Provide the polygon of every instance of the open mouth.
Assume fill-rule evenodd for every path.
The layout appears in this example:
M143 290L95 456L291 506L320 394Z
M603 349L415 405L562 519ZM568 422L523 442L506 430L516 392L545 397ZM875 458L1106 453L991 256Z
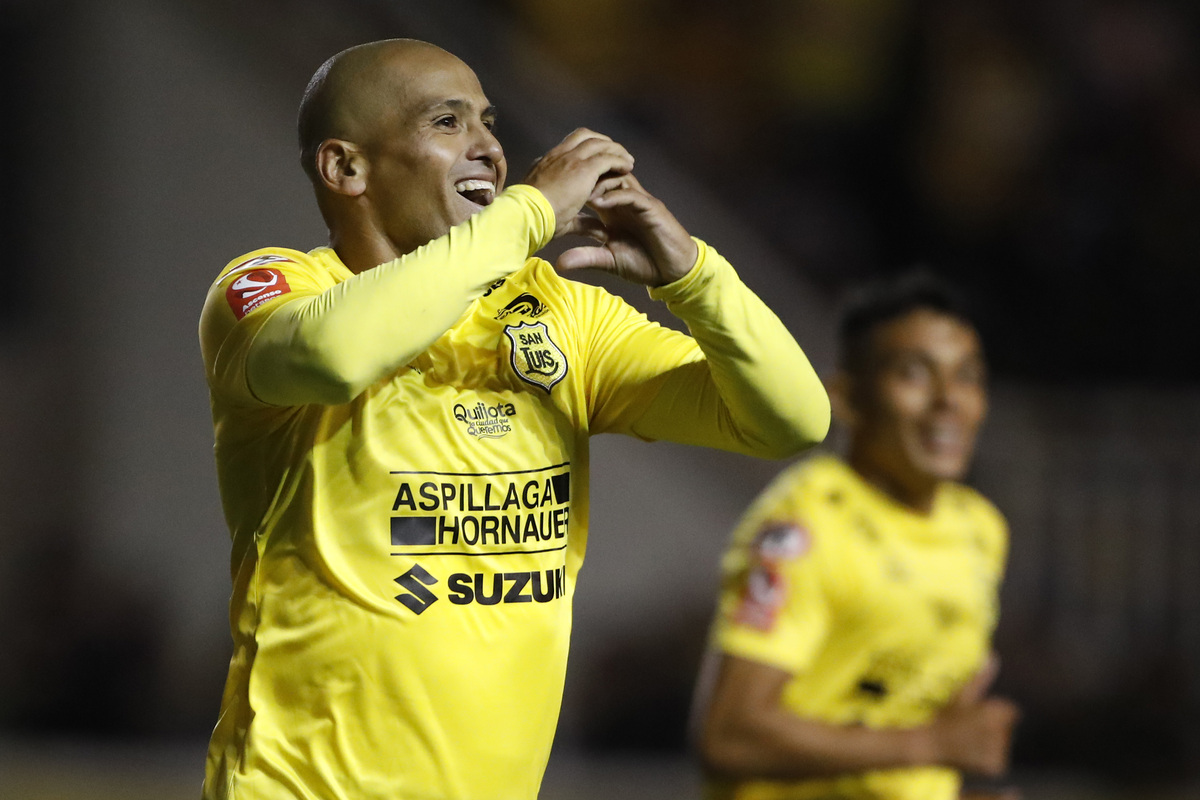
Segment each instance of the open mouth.
M490 181L477 179L468 179L457 182L454 187L459 194L469 201L480 206L487 206L493 201L495 194L495 183Z

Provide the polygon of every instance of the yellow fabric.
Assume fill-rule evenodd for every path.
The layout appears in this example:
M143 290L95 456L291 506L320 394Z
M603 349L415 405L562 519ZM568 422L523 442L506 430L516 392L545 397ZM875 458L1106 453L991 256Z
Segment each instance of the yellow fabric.
M701 242L701 259L686 277L657 291L696 332L711 331L721 345L706 357L692 338L656 325L601 289L561 279L545 261L529 258L554 228L545 199L529 187L512 187L466 224L408 256L354 277L331 250L260 249L229 264L210 290L200 330L212 401L219 483L233 542L231 620L235 651L207 764L204 798L339 800L527 800L536 796L553 737L562 695L574 584L587 545L588 435L605 431L712 444L754 454L778 454L777 441L821 437L828 420L827 402L805 357L778 320L745 289L724 259ZM331 383L372 381L347 403L320 404ZM757 392L743 385L763 373L757 359L768 358L789 371ZM717 290L734 310L725 315L708 296ZM278 295L252 294L271 281Z
M723 582L713 642L721 651L794 673L782 695L785 707L799 716L834 724L861 724L877 728L912 727L926 723L984 663L997 616L997 594L1006 555L1008 533L1002 516L987 500L966 486L947 483L940 488L931 515L920 515L892 501L837 458L821 454L786 469L751 506L736 530L722 566ZM941 767L867 772L834 780L711 783L709 797L743 800L888 799L950 800L958 795L957 773ZM763 531L774 531L775 553L761 546Z

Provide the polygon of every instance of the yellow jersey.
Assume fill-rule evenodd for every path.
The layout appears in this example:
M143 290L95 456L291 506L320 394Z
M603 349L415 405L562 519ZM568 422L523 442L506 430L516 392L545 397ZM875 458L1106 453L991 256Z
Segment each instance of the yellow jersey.
M700 242L700 261L686 277L653 291L693 327L696 339L655 324L599 288L561 279L547 262L528 257L553 235L554 212L535 188L516 185L452 233L396 261L354 276L329 247L307 252L270 247L233 260L212 285L201 320L201 342L210 389L219 484L233 543L231 617L234 651L219 719L209 747L204 798L269 800L528 800L536 796L554 735L564 681L574 585L587 545L588 435L607 431L711 445L759 455L781 455L772 431L821 428L826 401L814 376L755 389L779 360L805 376L812 370L793 340L715 251ZM354 358L353 372L381 376L348 402L280 405L258 399L283 395L270 359L311 358L313 375L333 357ZM269 360L252 376L246 367L256 340ZM286 325L264 326L273 314L287 314Z
M919 726L928 722L985 663L997 617L997 596L1007 550L1007 530L1003 518L990 502L967 486L946 482L940 487L931 513L924 516L894 501L837 458L821 454L786 469L753 503L736 529L722 565L723 580L713 645L725 653L773 666L792 674L781 696L785 708L799 716L832 724L890 728ZM958 797L959 775L949 768L928 767L874 771L831 779L795 781L709 782L709 797L739 800L953 800Z

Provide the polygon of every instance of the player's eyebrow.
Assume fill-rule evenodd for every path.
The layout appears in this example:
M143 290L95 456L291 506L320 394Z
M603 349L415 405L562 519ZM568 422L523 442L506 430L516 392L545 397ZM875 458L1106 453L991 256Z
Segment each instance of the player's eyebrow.
M464 114L471 112L473 109L473 104L467 100L456 98L450 98L448 99L443 99L432 102L422 110L426 113L432 112L441 108L447 108L456 112ZM481 118L495 118L497 114L497 109L495 105L489 105L484 108L480 114Z

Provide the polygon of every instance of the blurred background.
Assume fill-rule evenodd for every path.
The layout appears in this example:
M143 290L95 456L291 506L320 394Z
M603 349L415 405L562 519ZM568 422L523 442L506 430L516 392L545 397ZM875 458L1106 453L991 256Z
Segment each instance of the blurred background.
M576 125L609 132L637 155L639 176L693 231L720 249L791 327L823 372L828 372L838 298L857 281L923 264L963 288L979 317L993 367L993 411L971 480L1009 516L1013 546L997 641L1003 665L999 689L1023 704L1013 779L1029 799L1200 798L1200 346L1200 28L1200 7L1191 0L589 0L396 0L0 0L0 153L4 160L0 318L0 798L196 798L230 650L228 548L211 459L211 425L195 330L202 299L217 270L238 254L270 243L305 249L322 244L324 231L297 161L293 113L308 77L327 56L349 45L394 35L428 39L465 58L500 109L499 130L514 176ZM685 750L684 725L727 534L741 510L782 464L605 437L595 441L593 535L576 597L576 626L563 716L543 798L697 798L698 775ZM612 287L660 320L641 291Z

